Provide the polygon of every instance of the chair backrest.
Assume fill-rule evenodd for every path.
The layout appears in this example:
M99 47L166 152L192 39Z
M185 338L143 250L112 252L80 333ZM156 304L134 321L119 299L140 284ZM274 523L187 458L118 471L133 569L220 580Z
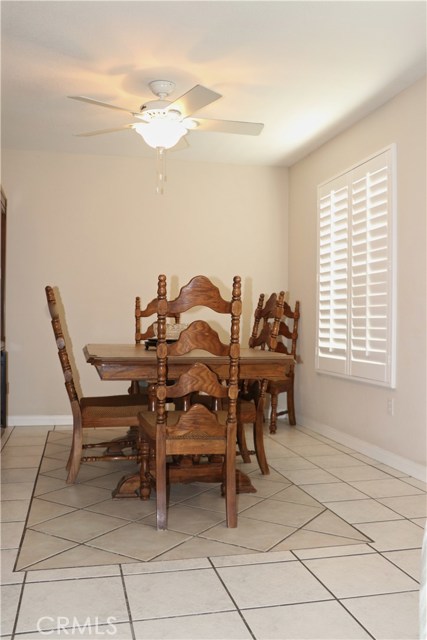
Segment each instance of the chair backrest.
M166 278L163 274L158 278L157 375L156 393L157 397L157 424L164 424L166 420L165 403L166 397L171 398L183 397L193 391L202 391L216 398L228 397L228 423L236 423L236 404L238 392L238 367L240 351L241 283L240 276L234 276L231 301L227 301L221 296L219 289L204 276L196 276L182 289L175 300L167 302ZM166 318L169 313L180 313L199 306L207 307L220 313L229 315L231 322L229 344L222 342L217 332L204 320L195 320L181 332L177 341L168 345L166 341ZM166 387L169 356L183 356L195 349L202 349L216 356L229 356L228 377L222 385L214 373L205 365L194 365L174 384ZM196 410L206 416L211 413L205 406L202 410L200 405L192 405L187 412L193 415ZM189 415L186 420L191 420Z
M292 355L296 359L296 354L298 334L298 324L300 316L300 302L296 301L294 309L292 309L288 303L284 302L283 316L279 326L278 336L275 351Z
M135 302L135 343L140 344L141 342L155 337L155 332L154 328L155 322L152 322L142 333L141 328L141 318L146 318L155 315L157 311L157 298L155 298L150 302L148 304L145 309L141 310L141 301L140 297L136 297ZM180 319L180 314L173 313L167 316L174 319L175 323L179 323Z
M58 351L59 358L64 377L66 390L72 407L73 413L78 410L81 394L78 388L78 384L74 377L73 370L69 353L71 354L71 349L67 343L67 339L62 326L59 309L53 288L50 286L46 286L45 289L49 311L51 318L51 323L53 330Z
M249 348L255 348L259 347L262 350L267 350L275 351L277 347L277 337L280 331L280 323L283 315L285 302L284 301L285 294L282 290L279 294L272 293L264 305L265 294L260 294L257 306L254 315L254 323L249 343Z

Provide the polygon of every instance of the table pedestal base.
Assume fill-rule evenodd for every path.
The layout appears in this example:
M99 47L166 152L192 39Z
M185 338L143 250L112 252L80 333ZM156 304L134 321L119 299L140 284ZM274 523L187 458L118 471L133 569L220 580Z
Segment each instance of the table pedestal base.
M171 483L180 483L203 482L218 483L222 482L222 463L203 463L201 464L193 465L189 473L189 466L170 465L168 470L169 474L169 479ZM122 477L117 486L112 493L112 498L139 498L140 482L140 477L139 472ZM256 491L251 482L248 476L239 469L236 469L236 487L237 493L255 493Z

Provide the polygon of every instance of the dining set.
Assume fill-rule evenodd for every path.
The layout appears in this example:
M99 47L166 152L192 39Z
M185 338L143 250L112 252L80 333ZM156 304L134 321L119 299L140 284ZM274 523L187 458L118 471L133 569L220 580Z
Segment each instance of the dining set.
M292 309L282 292L259 296L248 346L241 346L240 329L242 310L241 277L234 276L229 296L223 296L218 287L206 276L194 276L171 301L168 296L166 275L160 274L157 283L157 296L142 309L139 296L135 301L135 341L127 344L86 344L83 350L87 362L95 367L101 379L130 382L128 393L120 395L89 397L82 394L76 381L74 360L58 289L50 286L45 288L50 316L73 418L72 444L66 467L68 484L76 482L81 463L105 460L129 460L135 462L135 472L122 477L113 493L113 498L137 498L148 501L154 489L156 500L157 530L167 530L168 490L171 483L208 482L218 483L225 500L226 526L237 527L237 493L255 492L249 474L243 473L244 464L236 466L236 458L241 457L243 463L251 463L251 456L255 456L262 474L267 475L269 471L264 445L266 397L271 397L270 433L275 433L277 428L277 398L280 393L286 393L289 424L295 424L294 381L298 332L299 302ZM88 429L104 428L123 427L123 436L108 441L88 443L85 437ZM252 424L253 450L247 448L245 424ZM147 319L148 327L141 328L141 319Z

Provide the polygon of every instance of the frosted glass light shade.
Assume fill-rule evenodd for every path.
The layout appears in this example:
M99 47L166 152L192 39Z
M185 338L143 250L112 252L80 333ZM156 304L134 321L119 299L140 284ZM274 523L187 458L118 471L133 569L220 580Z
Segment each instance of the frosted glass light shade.
M158 119L154 119L146 124L135 124L134 128L137 133L141 135L146 143L153 148L157 148L159 147L167 149L171 148L176 145L183 136L187 133L187 129L181 122L174 120L169 120L165 118L160 118Z

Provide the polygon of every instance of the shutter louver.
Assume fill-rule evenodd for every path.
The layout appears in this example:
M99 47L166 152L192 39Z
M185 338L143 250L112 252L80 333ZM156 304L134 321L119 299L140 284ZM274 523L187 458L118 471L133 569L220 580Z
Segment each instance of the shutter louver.
M393 259L391 165L391 150L387 150L360 166L319 188L318 269L318 321L316 366L318 370L393 385L394 379L391 355L394 343L393 306L393 283L391 267Z

